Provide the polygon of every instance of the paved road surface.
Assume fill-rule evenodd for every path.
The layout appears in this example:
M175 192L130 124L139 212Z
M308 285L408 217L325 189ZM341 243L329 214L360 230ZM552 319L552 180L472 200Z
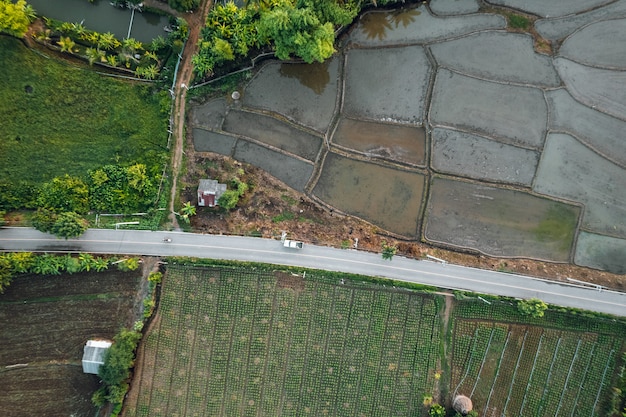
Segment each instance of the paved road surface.
M595 289L509 274L426 261L419 261L396 256L392 261L383 260L381 255L352 250L343 250L306 244L302 250L284 248L279 241L268 239L169 232L132 231L91 229L78 239L62 240L29 228L0 228L0 251L75 252L81 251L95 253L164 256L168 255L261 262L354 273L373 276L378 276L452 289L457 289L520 298L537 297L551 304L585 309L622 316L626 316L626 293ZM169 244L162 240L167 237L173 239Z

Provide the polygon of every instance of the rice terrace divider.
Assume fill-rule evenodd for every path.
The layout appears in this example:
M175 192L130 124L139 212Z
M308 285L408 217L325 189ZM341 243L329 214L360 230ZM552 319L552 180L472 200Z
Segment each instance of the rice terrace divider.
M421 401L429 396L444 404L455 394L469 395L481 416L527 415L540 416L601 416L609 406L611 389L625 344L626 323L559 309L549 309L543 319L520 316L511 300L491 298L491 305L459 293L450 308L450 348L444 348L442 296L426 291L401 289L363 281L335 273L309 270L296 275L296 268L280 272L270 265L250 264L180 265L176 259L168 264L159 310L138 355L136 373L123 415L128 416L308 416L426 416L428 411Z

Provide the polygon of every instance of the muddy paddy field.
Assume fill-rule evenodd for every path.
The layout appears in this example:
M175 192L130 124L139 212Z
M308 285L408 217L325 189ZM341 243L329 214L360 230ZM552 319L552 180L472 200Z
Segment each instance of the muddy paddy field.
M108 271L104 272L87 272L54 276L27 275L16 278L4 294L0 295L0 320L3 324L0 330L0 371L3 388L0 392L0 402L3 416L11 417L34 416L93 416L96 410L91 402L91 396L99 385L99 376L83 373L81 362L85 342L90 339L111 339L123 327L132 324L134 313L141 301L137 298L141 277L141 272Z
M519 0L493 1L494 7L473 0L463 5L444 0L397 11L372 11L364 14L343 38L336 55L326 63L309 66L300 63L266 62L238 90L241 100L213 96L193 106L189 120L193 133L188 139L188 147L204 160L221 155L254 165L300 193L293 201L312 201L326 214L364 221L365 227L336 228L335 233L306 226L306 209L283 203L280 195L265 206L270 224L255 228L256 217L245 219L254 210L242 204L239 227L221 229L232 234L238 229L286 229L303 240L352 247L358 238L360 249L379 250L381 240L397 239L401 253L411 257L430 251L451 251L446 258L451 261L470 253L475 259L491 259L492 268L559 278L572 275L573 265L592 268L585 273L587 280L601 279L603 272L626 274L625 147L622 133L626 124L623 29L626 25L626 10L622 4L579 5L580 15L570 16L570 9ZM212 174L199 168L189 176L185 198L191 201L196 180ZM535 265L558 264L563 272L548 274ZM213 231L219 228L207 219L197 221ZM512 16L527 23L525 28L515 27ZM271 182L265 179L257 181L258 190ZM254 196L246 204L257 204Z

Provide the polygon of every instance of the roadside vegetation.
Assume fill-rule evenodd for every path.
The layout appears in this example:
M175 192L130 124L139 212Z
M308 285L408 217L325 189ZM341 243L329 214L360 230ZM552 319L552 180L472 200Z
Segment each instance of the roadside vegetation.
M20 0L13 2L10 0L0 0L0 33L5 33L18 38L22 38L28 30L30 24L36 17L34 9L24 0Z
M107 270L110 265L116 265L118 270L125 271L132 271L137 269L139 265L138 258L131 257L119 259L115 257L95 257L88 253L60 255L46 254L34 254L30 252L22 252L12 253L8 252L0 254L0 294L3 294L14 278L22 274L50 275L71 274L94 271L99 272Z

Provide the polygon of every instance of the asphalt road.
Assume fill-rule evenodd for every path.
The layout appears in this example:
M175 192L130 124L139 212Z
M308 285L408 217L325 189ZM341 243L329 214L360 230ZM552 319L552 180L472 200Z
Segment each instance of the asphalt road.
M483 270L429 261L419 261L396 256L391 261L382 259L380 254L310 245L306 245L301 250L284 248L279 240L229 236L195 234L189 233L91 229L78 239L65 240L27 228L15 228L10 227L0 229L0 251L67 252L80 252L161 256L180 256L260 262L361 274L454 289L519 298L539 298L550 304L596 311L626 317L626 293L566 284L518 275ZM163 242L164 238L171 238L171 242Z

